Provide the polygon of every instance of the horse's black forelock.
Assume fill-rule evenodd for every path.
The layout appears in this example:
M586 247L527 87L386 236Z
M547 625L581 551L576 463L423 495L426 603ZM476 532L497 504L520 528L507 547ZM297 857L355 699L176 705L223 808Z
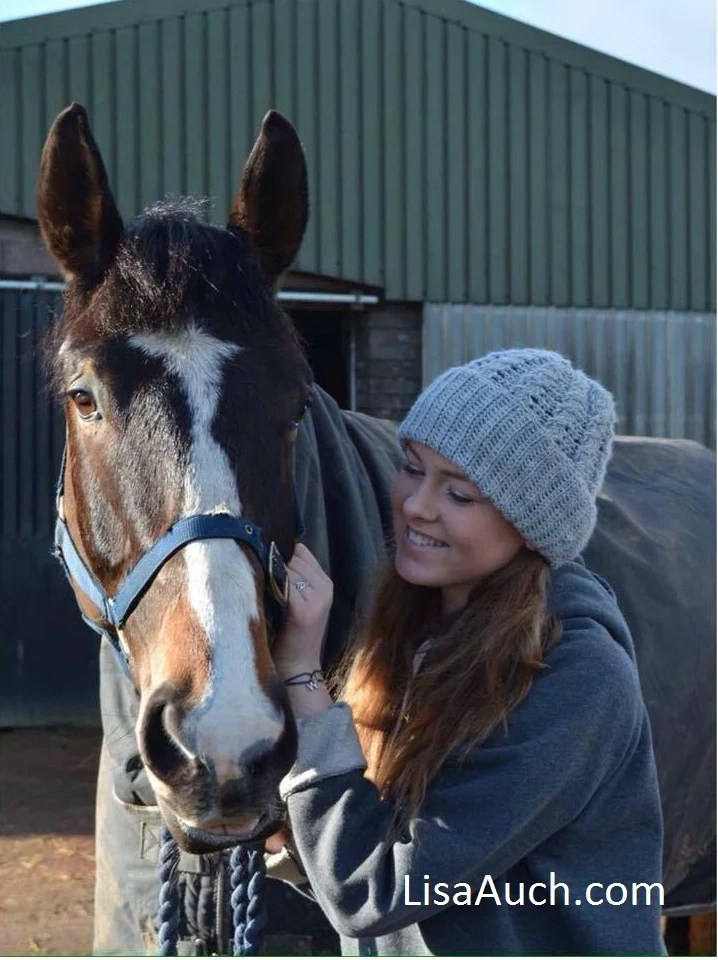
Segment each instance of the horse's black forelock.
M219 337L229 339L250 335L260 327L278 331L282 323L277 306L261 275L258 262L243 232L210 225L201 221L202 202L188 198L154 204L129 224L106 279L102 319L109 328L106 333L129 335L138 331L174 330L193 318L210 324Z
M254 341L263 345L263 352L283 354L286 360L304 353L291 320L283 313L260 271L259 262L243 230L213 226L202 220L209 202L194 198L171 198L151 205L127 225L114 259L102 280L93 289L85 289L80 282L70 281L66 294L64 315L48 335L44 348L48 371L56 389L62 389L62 371L57 361L61 343L80 349L86 344L114 338L125 338L140 332L178 332L192 322L199 322L219 338L244 345Z

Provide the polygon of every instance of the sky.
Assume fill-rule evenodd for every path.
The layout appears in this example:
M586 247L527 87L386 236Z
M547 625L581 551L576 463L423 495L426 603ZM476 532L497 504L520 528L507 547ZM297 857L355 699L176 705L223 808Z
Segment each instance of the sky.
M691 85L716 93L716 0L482 0L480 5ZM89 5L81 0L0 0L0 21L8 20Z

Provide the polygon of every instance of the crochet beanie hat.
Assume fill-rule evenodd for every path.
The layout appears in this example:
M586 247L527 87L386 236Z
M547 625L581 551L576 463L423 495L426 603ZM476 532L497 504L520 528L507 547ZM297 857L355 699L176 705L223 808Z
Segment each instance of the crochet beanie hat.
M554 567L575 557L588 543L597 519L596 501L610 457L616 416L611 394L557 353L536 349L500 350L443 373L422 392L397 430L400 441L416 440L457 465L523 536L528 545L542 554Z

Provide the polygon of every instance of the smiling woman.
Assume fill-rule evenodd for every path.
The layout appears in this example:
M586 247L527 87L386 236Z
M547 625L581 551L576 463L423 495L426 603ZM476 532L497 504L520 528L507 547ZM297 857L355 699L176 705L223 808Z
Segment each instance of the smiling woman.
M326 690L287 688L298 723L298 758L279 788L287 804L293 835L283 856L272 839L272 869L285 870L290 857L306 871L305 881L341 936L343 952L353 955L538 954L661 954L661 810L647 713L640 691L631 637L610 588L575 559L590 539L596 520L596 500L611 452L615 414L612 396L558 355L537 349L497 352L442 374L417 400L397 432L406 458L391 491L397 551L380 578L373 605L337 680L340 703L333 704ZM291 594L297 615L278 639L277 654L293 670L310 675L316 666L332 588L299 550L289 567L312 587L302 608ZM588 898L583 890L643 889L643 899ZM551 899L487 896L485 888L551 892Z
M477 583L507 564L525 544L522 536L465 474L456 471L450 461L420 443L408 441L405 446L406 461L393 489L392 500L394 511L397 549L395 563L397 572L407 582L441 589L443 613L452 613L465 607L470 592Z

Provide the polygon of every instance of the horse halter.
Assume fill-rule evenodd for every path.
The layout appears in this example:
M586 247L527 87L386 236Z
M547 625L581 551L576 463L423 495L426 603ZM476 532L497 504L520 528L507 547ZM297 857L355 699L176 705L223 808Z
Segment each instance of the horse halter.
M271 600L283 611L287 606L289 593L289 574L275 541L267 544L260 527L244 517L225 514L198 514L180 519L167 530L154 545L145 552L127 574L114 595L110 596L80 556L64 518L63 500L66 451L65 447L56 493L57 520L55 529L54 554L60 561L69 580L75 584L101 612L111 631L80 612L82 619L97 633L108 638L119 655L125 671L129 675L128 656L120 641L119 632L138 603L168 559L190 542L211 539L232 539L251 548L265 573L265 589ZM294 488L295 527L298 540L304 533L297 496Z

